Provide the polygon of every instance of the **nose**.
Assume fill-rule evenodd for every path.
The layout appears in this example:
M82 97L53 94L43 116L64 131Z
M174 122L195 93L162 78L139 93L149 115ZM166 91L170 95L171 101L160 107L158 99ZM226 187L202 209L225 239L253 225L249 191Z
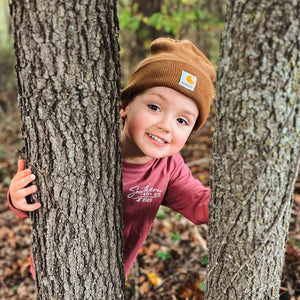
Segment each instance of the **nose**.
M172 126L172 121L170 117L170 116L165 115L161 117L157 125L159 129L163 131L164 132L168 133L171 132Z

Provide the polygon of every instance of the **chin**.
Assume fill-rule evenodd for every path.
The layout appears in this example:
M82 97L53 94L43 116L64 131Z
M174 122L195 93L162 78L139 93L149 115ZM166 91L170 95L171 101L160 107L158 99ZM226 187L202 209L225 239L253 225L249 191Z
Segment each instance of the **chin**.
M169 150L171 149L161 149L163 148L157 149L153 149L152 147L148 148L149 147L142 147L144 148L143 150L141 146L142 153L144 154L144 155L153 159L158 159L171 156L177 152L171 151Z
M153 159L158 159L170 156L173 154L156 153L152 153L154 152L146 154L145 155L152 158Z

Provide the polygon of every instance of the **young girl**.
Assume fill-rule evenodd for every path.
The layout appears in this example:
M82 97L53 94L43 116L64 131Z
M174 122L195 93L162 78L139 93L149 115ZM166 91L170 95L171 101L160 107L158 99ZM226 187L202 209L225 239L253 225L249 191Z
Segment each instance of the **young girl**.
M127 275L138 253L150 230L157 212L160 205L164 205L178 212L196 224L208 223L209 189L204 187L199 181L194 178L179 153L192 131L203 125L207 118L214 91L213 84L215 77L214 69L206 57L189 40L179 41L166 38L159 38L150 44L150 55L139 64L131 76L128 85L121 93L122 103L120 114L124 122L121 134L123 177L123 206L125 258L125 274ZM18 163L18 171L11 181L8 196L8 202L11 209L20 217L27 217L29 211L34 211L40 207L40 203L28 204L25 197L37 191L37 185L26 186L36 178L30 169L25 169L25 162L21 159Z

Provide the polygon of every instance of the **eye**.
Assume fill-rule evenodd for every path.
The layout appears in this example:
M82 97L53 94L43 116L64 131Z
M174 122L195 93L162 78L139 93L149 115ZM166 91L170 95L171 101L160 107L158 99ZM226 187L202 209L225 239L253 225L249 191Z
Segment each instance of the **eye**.
M160 111L160 110L159 106L153 104L149 104L148 106L151 110L156 111Z
M184 118L178 118L177 121L179 123L182 125L188 125L187 119L186 121Z

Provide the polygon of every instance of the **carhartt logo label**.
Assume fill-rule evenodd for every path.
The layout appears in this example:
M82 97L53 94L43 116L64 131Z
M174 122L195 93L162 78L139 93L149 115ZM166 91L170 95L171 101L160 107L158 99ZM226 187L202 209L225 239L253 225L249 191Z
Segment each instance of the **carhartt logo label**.
M194 91L196 85L197 79L197 77L187 72L183 71L182 72L181 77L179 82L179 86L180 85L192 91Z

